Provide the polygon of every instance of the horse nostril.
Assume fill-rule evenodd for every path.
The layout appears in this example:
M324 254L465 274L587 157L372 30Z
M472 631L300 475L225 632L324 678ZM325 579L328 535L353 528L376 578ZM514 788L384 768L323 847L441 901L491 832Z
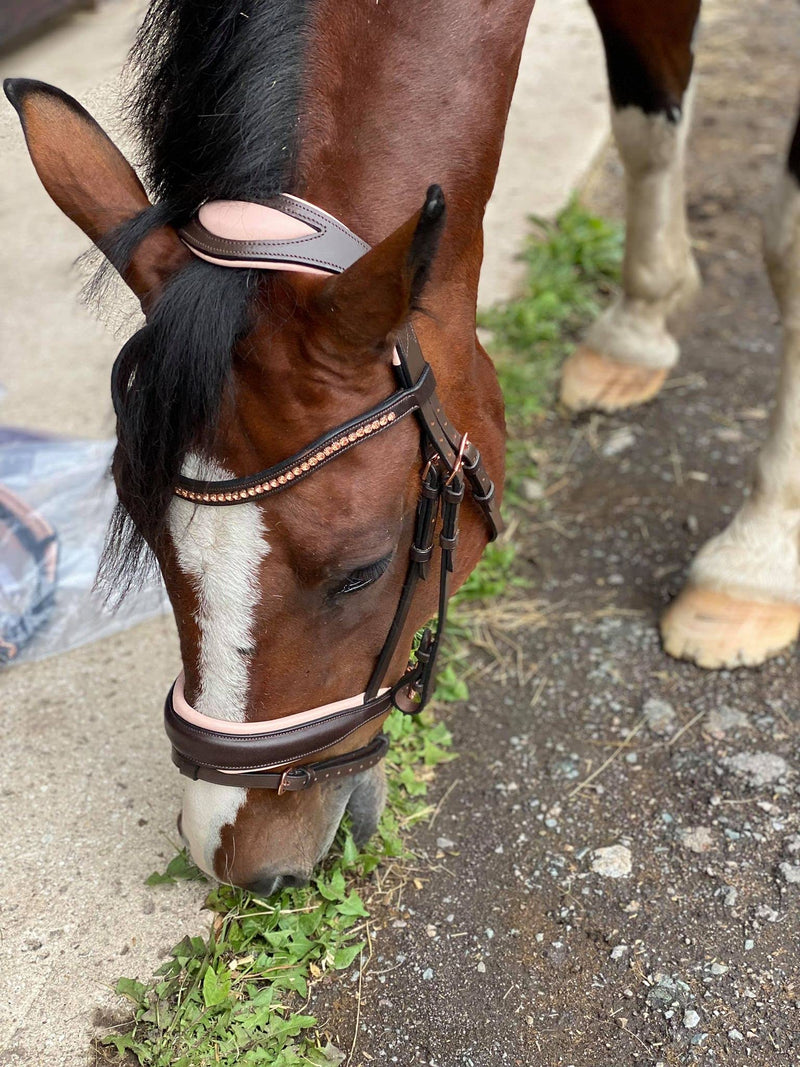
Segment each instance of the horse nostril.
M280 879L282 888L301 888L309 884L309 877L299 872L284 874Z
M266 871L260 877L249 883L244 888L260 897L269 897L285 888L300 888L307 885L310 877L300 872L289 872L275 876Z

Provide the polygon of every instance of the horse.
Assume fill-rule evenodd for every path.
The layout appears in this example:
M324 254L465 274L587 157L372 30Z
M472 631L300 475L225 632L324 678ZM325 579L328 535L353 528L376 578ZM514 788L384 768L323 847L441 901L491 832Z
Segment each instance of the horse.
M504 406L493 367L474 332L483 216L493 183L532 0L386 0L368 4L355 0L152 0L133 53L139 76L128 107L139 136L144 182L82 106L51 85L16 79L5 88L20 117L35 169L51 197L103 252L141 302L146 322L121 351L111 379L119 439L112 467L120 498L100 571L106 588L121 596L155 559L174 609L184 667L164 709L174 757L187 782L179 825L194 860L209 876L265 894L308 881L348 810L357 841L373 833L386 796L381 725L393 704L413 714L428 696L449 593L465 580L495 532L504 474ZM616 137L627 172L628 229L622 294L565 365L560 396L572 410L619 410L653 398L678 354L667 323L699 288L686 228L681 179L691 97L692 38L700 0L677 0L667 12L642 0L590 0L606 49ZM785 383L771 442L761 459L759 486L719 550L701 552L690 585L662 622L667 650L713 667L768 656L799 622L786 574L797 564L791 367L798 161L797 136L767 256L787 327ZM415 633L435 613L440 622L404 667Z
M139 136L144 181L81 104L53 86L20 78L5 85L19 115L33 165L50 197L108 258L141 303L146 323L125 343L111 375L118 439L112 467L119 498L101 565L101 583L113 596L125 593L156 560L175 613L183 669L164 710L176 761L188 778L178 826L194 860L206 874L265 895L307 882L348 810L358 842L375 831L386 790L380 727L393 703L414 714L427 696L448 596L471 572L496 529L504 473L505 411L495 372L474 330L484 209L492 189L531 1L421 0L413 4L351 0L152 0L133 50L138 76L128 107ZM438 611L440 634L424 639L404 671L415 633Z
M679 0L667 5L638 0L589 0L604 42L612 105L612 126L625 174L626 236L622 291L619 297L589 328L582 343L563 365L560 388L562 402L571 411L617 412L647 402L656 396L680 356L673 326L698 296L700 279L690 246L684 192L685 151L694 94L692 42L701 7L700 0ZM660 624L665 651L709 669L755 666L791 647L800 632L800 384L797 367L800 356L800 126L797 122L775 196L764 217L764 257L784 328L780 384L769 434L757 461L752 492L726 527L703 546L690 566L686 587L665 611Z

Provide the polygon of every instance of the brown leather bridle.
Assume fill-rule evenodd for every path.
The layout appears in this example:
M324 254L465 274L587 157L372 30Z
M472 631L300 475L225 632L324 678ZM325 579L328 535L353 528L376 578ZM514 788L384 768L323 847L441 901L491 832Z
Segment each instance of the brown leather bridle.
M391 396L369 411L333 429L290 458L250 476L223 481L201 481L180 477L174 493L201 506L230 506L281 492L363 441L379 435L413 413L421 429L421 490L407 572L395 614L361 702L312 717L302 713L266 723L233 726L224 720L214 720L213 727L182 711L173 686L165 703L165 728L172 744L172 761L191 779L247 788L277 789L278 793L306 789L318 782L364 771L384 757L389 739L383 734L350 753L317 762L306 762L396 707L406 714L419 714L431 696L438 653L444 636L458 534L459 512L467 484L487 523L491 540L503 529L493 487L474 444L450 424L438 396L433 371L424 357L412 326L407 325L396 342L394 367L399 387ZM279 268L283 264L340 274L370 248L338 220L313 205L289 195L279 195L263 204L311 227L307 237L272 240L239 240L219 236L203 226L202 212L180 232L183 240L195 254L222 265ZM383 687L386 672L395 654L418 583L429 578L438 519L440 558L436 632L425 628L401 678L389 687Z

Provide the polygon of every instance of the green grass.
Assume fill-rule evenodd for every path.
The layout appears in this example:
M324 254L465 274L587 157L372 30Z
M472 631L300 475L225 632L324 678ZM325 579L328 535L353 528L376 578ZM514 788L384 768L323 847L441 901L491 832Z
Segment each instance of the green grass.
M426 796L433 769L453 756L448 728L426 711L417 721L394 712L385 727L393 741L387 759L389 798L377 835L361 853L344 825L331 856L308 889L287 891L267 901L228 886L211 888L205 902L214 917L207 937L184 937L149 982L120 978L116 991L131 1002L131 1018L98 1041L98 1052L126 1054L144 1067L301 1067L339 1064L345 1055L324 1042L306 1008L315 985L370 955L370 910L381 909L400 887L414 880L406 837L414 824L433 815ZM509 499L514 502L518 480L534 471L525 439L549 399L556 368L577 331L598 309L600 300L618 276L622 245L621 230L571 204L553 225L534 219L535 232L524 253L528 278L525 296L481 315L480 325L489 331L506 399L509 428ZM483 559L454 600L452 634L461 645L470 638L470 605L496 597L522 582L515 573L515 544L502 540L489 546ZM469 694L454 647L443 659L436 692L437 703L464 700ZM154 892L167 892L178 879L204 879L182 852L165 869L147 879Z

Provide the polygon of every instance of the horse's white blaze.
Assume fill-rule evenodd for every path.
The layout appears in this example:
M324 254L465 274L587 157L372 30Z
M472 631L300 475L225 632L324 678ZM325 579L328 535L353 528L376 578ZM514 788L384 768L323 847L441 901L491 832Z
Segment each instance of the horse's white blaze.
M243 721L249 689L248 657L242 653L251 646L253 621L259 597L258 573L262 561L269 551L261 511L255 502L240 503L230 507L198 506L176 496L170 508L170 529L180 568L192 581L198 597L197 621L201 634L199 691L195 705L198 711L215 718ZM235 476L213 464L190 456L183 471L189 477L211 480L226 480Z
M243 722L249 693L249 658L242 652L252 646L254 617L259 598L258 570L269 550L261 511L253 501L229 507L201 507L176 497L170 507L169 526L180 569L191 579L198 598L197 621L200 632L198 710L212 717ZM183 831L195 862L210 874L223 825L233 822L246 797L246 790L200 782L187 783L182 820ZM184 466L185 476L210 480L223 480L235 477L211 461L190 455Z
M674 120L663 114L647 114L633 105L612 112L612 125L626 175L626 236L622 296L589 328L585 340L588 347L617 361L653 368L669 368L678 361L679 347L667 328L667 319L695 294L699 286L699 276L691 251L687 228L684 198L685 143L691 117L692 87L684 95L683 112Z
M787 173L782 179L775 202L765 217L765 257L784 326L781 373L769 436L757 460L754 489L728 527L703 547L693 563L689 578L697 584L753 599L800 603L800 188L795 178Z
M214 868L214 858L221 841L221 831L225 825L233 824L240 809L246 800L247 790L240 788L199 781L187 781L181 816L181 830L194 862L207 874L214 878L219 877L224 881L229 880L224 870L217 872Z

